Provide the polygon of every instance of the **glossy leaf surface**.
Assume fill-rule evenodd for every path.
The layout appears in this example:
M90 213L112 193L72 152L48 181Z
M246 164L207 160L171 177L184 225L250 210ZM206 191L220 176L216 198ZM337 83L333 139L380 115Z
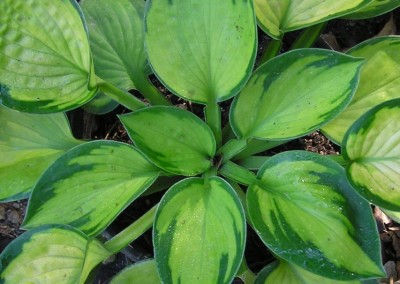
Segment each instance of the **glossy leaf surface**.
M135 89L135 80L145 80L147 75L150 73L150 68L147 63L144 47L144 25L143 21L144 13L144 1L136 0L117 0L111 2L107 0L83 0L82 7L88 26L90 42L96 74L104 80L108 81L126 90Z
M95 236L106 228L116 216L151 185L158 175L159 169L145 159L142 154L132 146L116 142L102 140L83 144L71 150L57 160L43 175L34 188L29 201L27 212L23 225L26 229L45 224L66 224L76 227L89 236Z
M91 99L96 94L96 89L92 69L91 57L87 35L79 13L79 8L75 1L61 1L45 0L41 1L27 0L5 0L0 2L0 9L2 13L0 20L0 90L3 104L12 108L24 111L42 113L57 112L78 107Z
M230 283L236 274L242 259L246 235L245 217L243 209L235 192L225 181L217 177L213 177L207 180L199 178L192 178L186 179L174 185L164 196L161 201L156 214L153 236L156 263L163 283Z
M332 119L342 111L350 101L358 83L358 73L362 62L358 59L330 51L315 49L298 49L270 60L255 71L243 90L234 100L230 113L231 125L236 135L241 138L258 138L275 140L295 138L315 130Z
M351 163L347 170L349 178L352 183L362 196L374 204L386 209L400 211L400 103L400 99L395 99L384 103L370 110L356 121L349 130L344 138L342 147L343 157Z
M32 114L19 112L12 110L0 105L0 201L12 200L26 198L35 183L45 169L55 160L66 151L75 146L79 145L81 142L73 138L70 129L68 121L64 114Z
M147 1L146 30L145 38L147 51L150 63L155 73L164 84L177 95L195 102L204 103L227 100L236 94L247 80L251 73L255 57L257 37L256 32L256 26L252 1L212 0L193 1L181 0L153 0Z
M375 223L370 210L369 203L359 197L347 182L344 169L333 161L312 153L301 151L291 151L276 155L269 159L260 170L258 174L259 181L250 186L247 195L248 212L251 220L257 232L268 248L281 258L313 273L338 280L351 280L363 278L376 277L383 275L379 249L380 245Z
M360 284L364 282L358 280L350 281L342 281L330 279L311 273L293 264L287 262L283 260L280 260L269 265L260 271L256 279L254 284L272 284L279 283L302 284L318 283L329 284Z
M346 15L346 18L355 19L366 19L375 17L381 15L390 11L400 6L400 0L374 0L369 4L367 5L353 13L349 14L351 15Z
M356 120L367 111L373 107L385 101L400 97L399 89L400 87L400 53L398 52L400 48L400 37L395 36L372 39L360 44L349 51L348 54L354 56L367 59L360 74L360 82L356 92L354 98L348 107L336 118L322 128L323 132L338 144L341 144L345 133Z
M261 28L270 36L277 39L281 38L286 32L295 30L313 25L322 22L342 16L358 9L371 2L373 0L355 0L351 1L343 0L327 0L323 1L317 0L255 0L254 3L258 22Z
M152 284L160 284L162 283L158 274L156 265L155 260L148 260L132 265L120 272L117 276L113 278L110 284L123 284L129 283Z
M67 226L56 225L54 226L45 226L26 232L11 243L6 248L0 255L0 282L9 283L36 283L51 284L55 283L66 284L71 284L84 283L90 272L96 265L110 256L110 253L104 248L100 242L94 239L90 239L79 231L71 227Z
M151 161L161 168L169 172L180 175L192 176L204 172L210 168L212 159L216 150L215 140L209 127L199 118L188 111L174 107L164 107L158 106L140 110L130 114L120 116L121 120L135 144Z

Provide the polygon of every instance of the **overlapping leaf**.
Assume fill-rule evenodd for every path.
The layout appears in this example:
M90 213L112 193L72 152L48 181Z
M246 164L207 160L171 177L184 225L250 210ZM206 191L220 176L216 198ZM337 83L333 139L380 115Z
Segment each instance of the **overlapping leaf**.
M352 13L348 15L346 15L346 18L355 19L366 19L375 17L388 12L400 6L400 0L373 0L371 3Z
M199 178L190 178L182 181L173 186L163 197L156 213L153 235L156 263L163 283L230 283L236 274L243 256L246 233L245 218L243 209L237 196L232 188L224 181L216 176L206 180Z
M347 172L350 180L359 193L371 202L381 207L389 210L400 211L400 107L400 99L396 99L381 104L369 111L358 119L352 126L347 133L343 141L342 149L344 158L350 162Z
M330 51L315 49L299 49L270 60L255 71L243 90L235 99L232 106L230 116L232 128L237 136L241 138L257 138L277 140L297 137L313 131L334 118L348 105L357 86L359 69L362 62L358 59Z
M345 133L356 120L367 111L373 107L385 101L400 97L400 92L398 91L400 87L400 53L398 52L400 48L400 37L396 36L391 36L372 39L362 43L349 51L348 54L354 56L367 59L360 74L360 82L353 100L343 113L322 128L323 132L338 144L341 144Z
M66 151L75 146L79 145L81 142L73 138L70 129L67 118L64 114L31 114L14 111L0 105L0 201L20 199L27 197L32 187L43 172L49 165Z
M153 260L145 260L147 261L140 262L126 268L122 271L115 277L111 280L110 284L123 284L129 283L152 284L160 284L162 283L158 274L155 261Z
M372 1L373 0L355 0L351 1L343 0L327 0L323 1L317 0L255 0L254 3L257 17L260 27L269 35L274 38L281 38L286 32L295 30L306 27L335 18L348 14L359 9Z
M74 148L58 159L42 176L36 185L31 195L26 217L23 224L24 228L30 228L45 224L68 224L77 228L89 236L95 236L106 228L116 216L151 185L158 175L159 169L149 162L138 150L127 144L109 141L97 141L86 143Z
M129 135L139 149L144 152L149 159L161 168L169 172L180 175L192 176L204 172L211 167L213 157L216 150L216 143L210 128L199 118L192 113L175 107L164 107L158 106L140 110L130 114L119 116L128 132Z
M164 84L177 95L196 102L205 103L227 100L238 92L250 75L255 58L256 44L256 26L252 1L212 0L193 1L181 0L154 0L147 1L146 28L145 38L147 51L150 63L155 73Z
M268 160L260 170L258 174L259 181L251 185L247 193L247 200L249 216L257 232L268 248L281 258L313 273L337 280L350 280L383 276L379 249L380 245L375 223L370 210L369 203L358 196L347 182L343 168L334 162L318 155L312 153L300 151L293 151L279 154Z
M79 284L84 283L90 272L96 265L110 256L110 252L105 249L100 242L95 239L90 239L79 231L69 226L54 225L41 227L25 233L12 242L0 255L0 283L48 283Z
M5 0L0 2L0 9L2 13L0 20L0 90L3 105L23 111L43 113L56 112L75 108L89 101L96 94L96 85L92 71L92 65L88 39L79 12L79 8L75 1L61 1L45 0L41 1L27 0Z

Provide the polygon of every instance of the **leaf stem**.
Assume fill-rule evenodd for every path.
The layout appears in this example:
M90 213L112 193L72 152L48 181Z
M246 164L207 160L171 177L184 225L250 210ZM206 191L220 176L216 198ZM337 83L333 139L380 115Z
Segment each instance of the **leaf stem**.
M282 45L282 41L281 39L277 40L276 39L272 39L269 43L264 52L261 58L259 66L278 55Z
M335 161L341 165L341 166L346 167L349 165L349 162L344 159L345 158L341 155L326 155L327 158L331 158L330 159Z
M323 22L309 27L303 31L293 44L290 49L292 50L300 48L307 48L312 47L319 37L325 28L327 24L327 22Z
M257 179L255 174L249 170L236 164L232 162L229 161L223 165L219 171L219 173L223 176L243 185L249 185L255 182Z
M106 249L113 253L117 253L123 249L149 229L152 227L154 219L155 214L158 204L157 204L137 220L129 226L109 240L104 245Z
M255 282L256 276L249 268L246 261L245 257L243 255L242 261L240 265L239 270L237 274L237 278L238 277L246 284L252 284Z
M232 139L222 146L218 152L218 154L222 155L222 164L223 164L228 161L236 155L241 152L246 148L247 144L247 139Z
M245 158L246 158L255 154L260 153L278 146L290 141L291 140L284 140L274 141L270 140L252 139L253 140L249 141L248 145L245 150L244 150L239 154L235 156L235 160L239 160Z
M124 106L133 111L146 107L146 104L141 101L128 92L108 82L101 79L101 78L97 77L96 80L97 80L97 84L100 90L113 99Z
M205 112L206 122L208 124L212 131L216 140L217 148L218 150L221 146L222 142L221 117L221 111L217 101L212 101L207 104L205 108Z
M246 158L245 158L235 162L242 167L243 167L250 170L259 170L266 161L270 159L270 157L268 156L251 156Z
M144 78L141 80L136 80L138 81L134 83L137 89L143 96L149 100L152 105L163 105L168 106L172 105L170 101L163 95L162 95L156 87L150 82L148 78Z

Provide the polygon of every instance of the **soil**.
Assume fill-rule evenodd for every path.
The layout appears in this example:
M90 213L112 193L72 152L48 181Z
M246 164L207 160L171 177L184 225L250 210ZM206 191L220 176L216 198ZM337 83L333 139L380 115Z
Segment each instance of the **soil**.
M341 19L330 22L319 40L314 44L318 47L344 51L362 41L378 35L399 34L400 28L400 8L391 13L371 19L359 21L354 21ZM127 112L125 108L119 107L105 115L95 116L78 109L68 114L75 138L84 139L109 139L131 143L129 137L115 115ZM378 208L374 208L375 215L382 242L382 258L390 278L382 280L382 284L398 280L400 276L400 226L381 212ZM149 231L107 263L103 265L93 283L108 283L114 274L130 263L153 256L151 236L151 232ZM7 244L23 232L19 227L24 217L27 200L0 204L0 253ZM318 131L273 149L269 154L274 154L282 151L293 150L306 150L324 155L331 154L338 154L340 149ZM113 222L108 231L102 237L106 239L127 226L158 202L162 194L158 193L139 198L132 204ZM261 242L256 234L249 228L246 252L249 267L255 272L259 271L264 266L274 260L272 255ZM202 106L186 101L170 94L153 76L153 82L171 101L174 105L191 111L200 116L204 115ZM291 32L286 35L283 47L284 52L290 45L299 34L299 32ZM261 54L265 45L270 39L260 31L259 36L260 45L259 54ZM221 104L223 115L223 122L226 123L229 110L229 101Z

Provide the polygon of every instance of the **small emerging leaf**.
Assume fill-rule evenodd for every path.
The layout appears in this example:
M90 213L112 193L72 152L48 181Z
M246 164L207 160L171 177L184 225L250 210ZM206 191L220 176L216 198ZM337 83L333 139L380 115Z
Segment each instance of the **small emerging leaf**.
M212 159L216 150L216 143L213 135L209 127L199 118L192 113L185 110L174 107L167 107L157 106L140 110L130 114L120 116L121 121L127 130L129 135L139 149L144 152L147 157L159 167L169 172L180 175L193 176L204 172L211 167Z
M0 201L8 201L27 197L31 189L45 169L54 161L65 152L71 148L80 144L81 142L73 138L68 121L65 115L61 113L55 114L32 114L19 112L12 110L0 105Z
M42 176L35 186L31 195L23 227L30 228L46 224L68 224L77 228L89 236L95 236L106 228L117 216L123 210L152 184L158 175L159 169L149 162L138 150L127 144L109 141L96 141L83 144L69 151L57 160Z
M333 161L313 153L301 151L292 151L278 154L269 159L260 170L258 174L259 181L251 185L247 192L247 200L249 216L257 232L268 248L281 258L313 273L337 280L352 280L382 276L379 238L374 220L368 202L357 195L346 180L344 169Z
M130 266L122 271L114 278L112 280L109 284L125 284L129 283L152 284L160 284L162 283L158 274L157 268L154 260L145 260L147 261L140 262Z
M160 276L164 283L231 283L240 265L243 255L246 235L245 216L238 197L232 188L223 180L217 177L213 177L207 180L199 178L188 178L174 185L164 196L161 201L156 214L153 235L156 262Z
M381 104L369 111L358 119L347 132L342 144L343 157L351 163L347 170L349 178L352 183L361 195L374 204L389 210L400 211L400 103L400 99L396 99Z
M51 284L55 283L66 284L83 284L91 271L96 265L110 256L110 252L105 249L100 242L95 239L90 239L79 231L69 226L54 225L52 226L44 226L25 233L19 237L6 247L0 256L0 283L36 283Z
M275 58L269 61L256 70L240 94L235 98L230 112L231 124L236 135L241 138L257 138L275 140L295 138L316 130L339 114L349 103L358 84L358 74L362 63L359 59L331 51L315 49L298 49Z
M41 113L58 112L75 108L87 102L96 94L96 90L92 68L92 63L88 39L80 15L79 7L75 1L45 0L38 1L30 0L2 0L0 4L1 15L0 20L0 90L3 105L23 111Z

